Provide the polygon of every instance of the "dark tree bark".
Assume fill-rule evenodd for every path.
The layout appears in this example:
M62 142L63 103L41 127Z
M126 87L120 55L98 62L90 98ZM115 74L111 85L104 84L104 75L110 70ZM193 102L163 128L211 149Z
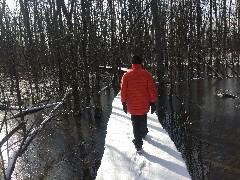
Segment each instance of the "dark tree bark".
M157 69L157 73L158 81L161 83L163 81L164 69L163 62L164 60L162 46L162 38L161 34L160 19L159 20L160 14L159 16L158 2L157 0L153 0L151 6L152 13L153 17L153 22L155 29L154 34L155 32L155 41L156 57Z

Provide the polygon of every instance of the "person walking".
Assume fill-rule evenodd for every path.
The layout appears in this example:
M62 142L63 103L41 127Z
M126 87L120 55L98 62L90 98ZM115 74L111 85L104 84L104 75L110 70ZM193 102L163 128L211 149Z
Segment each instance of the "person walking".
M134 55L132 59L132 69L124 74L121 80L121 91L120 91L122 106L123 104L123 110L127 115L127 113L131 114L131 119L133 127L133 131L134 137L133 142L137 151L137 152L141 152L143 143L142 139L146 136L148 132L147 123L147 114L151 108L152 115L156 110L157 93L155 84L151 73L144 69L143 70L142 61L143 61L142 57L138 55Z

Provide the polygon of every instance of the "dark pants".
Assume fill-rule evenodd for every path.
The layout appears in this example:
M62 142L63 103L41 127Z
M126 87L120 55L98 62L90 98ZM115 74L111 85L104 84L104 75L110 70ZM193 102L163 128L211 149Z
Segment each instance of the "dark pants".
M143 115L131 115L131 119L133 127L133 130L134 138L133 142L136 148L142 148L143 143L142 138L146 136L148 132L147 123L147 114Z

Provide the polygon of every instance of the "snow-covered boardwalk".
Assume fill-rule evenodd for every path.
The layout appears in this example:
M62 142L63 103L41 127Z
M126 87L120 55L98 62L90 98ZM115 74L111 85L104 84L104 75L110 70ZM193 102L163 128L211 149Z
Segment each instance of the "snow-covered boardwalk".
M134 146L132 142L133 136L130 115L126 115L122 110L122 106L120 100L120 96L119 93L114 100L112 106L113 106L112 113L109 120L107 128L107 133L105 141L105 149L100 168L98 170L96 180L156 180L167 179L172 180L183 179L191 179L185 163L167 133L158 121L156 115L148 114L148 126L149 132L144 141L143 146L143 153L140 155L136 153Z

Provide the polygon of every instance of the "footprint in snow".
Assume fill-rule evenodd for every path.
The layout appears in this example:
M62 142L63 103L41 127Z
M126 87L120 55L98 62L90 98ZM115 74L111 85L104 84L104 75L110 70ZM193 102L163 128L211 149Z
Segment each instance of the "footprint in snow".
M146 161L144 160L141 164L140 162L140 166L138 167L140 167L140 171L142 171L146 166Z

